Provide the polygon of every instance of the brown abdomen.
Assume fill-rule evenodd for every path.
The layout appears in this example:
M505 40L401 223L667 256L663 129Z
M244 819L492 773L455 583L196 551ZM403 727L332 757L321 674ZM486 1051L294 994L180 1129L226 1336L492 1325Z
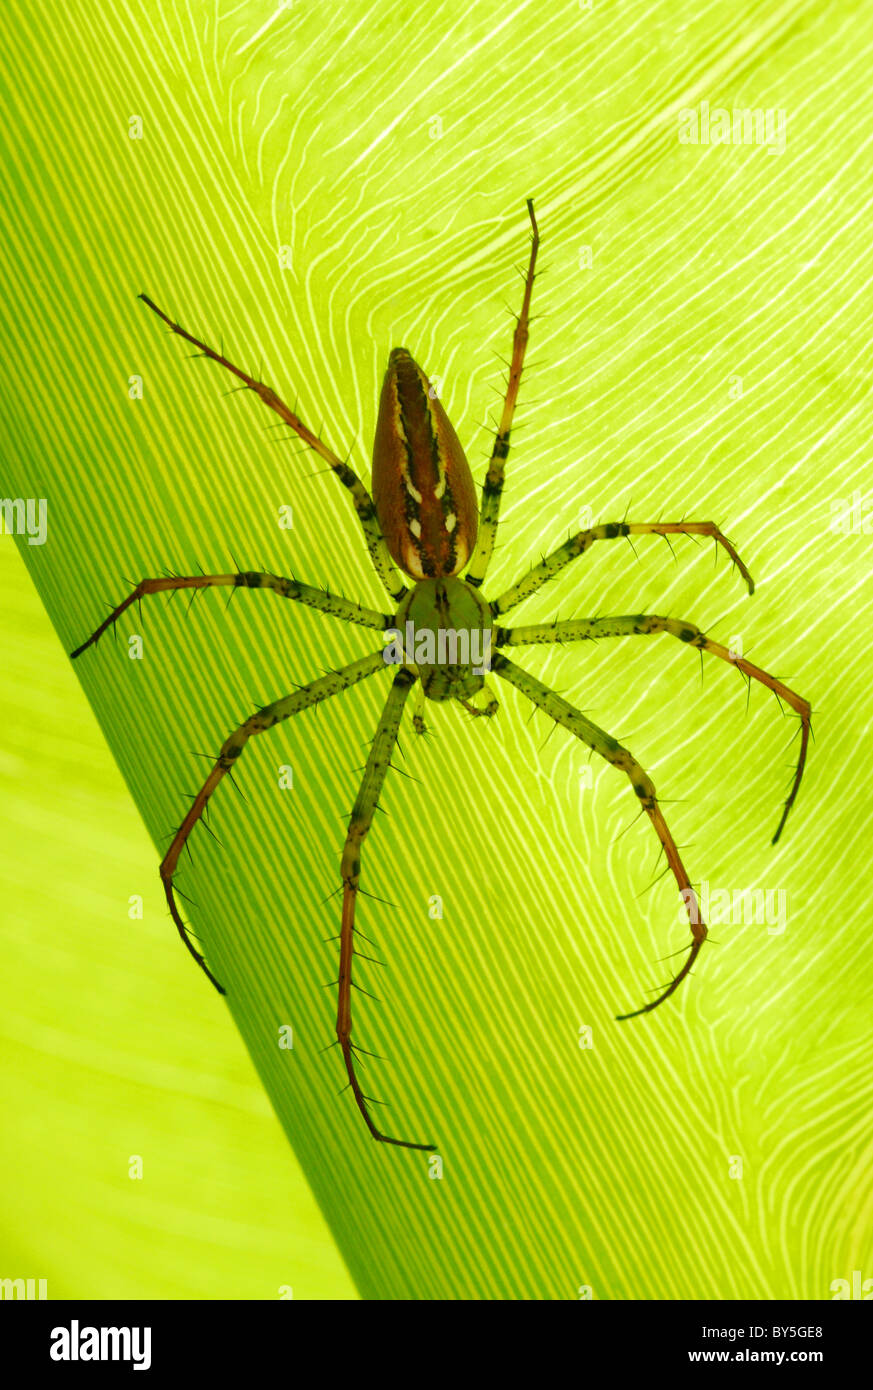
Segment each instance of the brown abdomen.
M476 539L478 514L475 486L461 445L447 416L423 372L404 348L392 350L382 389L373 450L373 496L380 526L392 557L405 573L415 579L459 574L469 557Z

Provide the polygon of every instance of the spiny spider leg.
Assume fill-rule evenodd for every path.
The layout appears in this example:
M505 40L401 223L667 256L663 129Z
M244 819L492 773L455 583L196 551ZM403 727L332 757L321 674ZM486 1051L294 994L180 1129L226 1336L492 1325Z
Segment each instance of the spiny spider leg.
M414 707L412 719L414 732L418 735L422 736L429 732L425 717L426 699L423 686L420 681L415 685Z
M635 1011L617 1017L623 1020L651 1011L671 995L690 971L707 935L707 928L701 919L698 901L683 864L677 847L663 817L652 781L630 753L562 697L501 654L492 657L492 670L517 688L556 723L564 726L590 748L627 775L643 809L652 823L686 906L693 939L683 966L661 994L655 1000Z
M391 598L397 604L408 591L390 556L378 522L372 498L355 471L335 454L285 405L272 388L256 380L215 350L193 336L176 323L144 293L138 297L177 334L207 357L232 373L250 389L326 462L351 494L376 574Z
M171 576L143 579L84 642L70 654L73 660L90 646L96 643L102 635L133 603L150 594L189 589L194 591L217 587L243 587L272 590L284 598L302 603L343 620L379 630L389 626L392 618L353 602L291 579L263 572L251 571L218 575Z
M201 818L213 793L226 774L233 769L249 738L273 727L280 722L333 696L385 668L384 656L381 650L313 681L291 694L267 705L248 718L225 740L215 764L195 797L160 866L160 874L172 918L187 949L221 994L226 992L210 971L203 957L192 944L177 905L173 880L179 857L194 827Z
M387 1136L376 1127L367 1105L368 1097L364 1095L355 1071L353 1046L351 1042L352 1024L351 999L356 903L360 879L360 855L363 842L370 829L379 797L396 743L402 712L416 676L402 666L396 674L373 741L356 801L352 811L342 858L343 903L340 948L339 988L336 1033L342 1051L350 1086L357 1105L374 1139L396 1146L420 1150L434 1150L434 1145L417 1143Z
M527 206L532 228L532 242L522 307L513 336L513 348L503 409L482 491L482 507L477 540L465 577L467 582L474 587L479 587L484 579L493 553L498 523L501 499L504 483L505 464L509 451L511 430L518 394L529 333L529 314L539 240L538 230L532 200L527 200Z
M752 578L733 545L713 522L683 522L668 523L607 523L579 531L534 567L523 577L492 602L491 607L495 616L503 613L527 599L568 564L586 551L596 541L645 534L665 535L676 534L710 536L724 548L748 585L749 593L755 591Z
M808 702L775 677L741 657L734 656L727 647L710 639L694 624L661 616L644 614L552 623L498 630L497 645L515 646L544 643L558 643L615 636L643 635L665 632L691 646L710 653L733 665L749 679L754 679L772 691L799 715L801 723L800 749L793 782L772 842L777 843L798 793L805 766L811 725L811 708Z
M478 693L485 697L486 701L485 705L477 705L471 700L460 698L458 702L471 716L491 718L499 713L499 701L486 683Z

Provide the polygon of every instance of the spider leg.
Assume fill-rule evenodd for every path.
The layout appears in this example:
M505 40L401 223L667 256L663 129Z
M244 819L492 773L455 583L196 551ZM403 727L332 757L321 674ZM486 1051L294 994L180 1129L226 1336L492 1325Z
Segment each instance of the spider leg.
M168 591L189 590L195 591L219 587L271 589L281 597L302 603L342 620L381 630L390 625L390 617L345 599L297 581L263 572L248 571L232 574L185 576L167 576L143 579L84 642L71 653L71 658L75 659L90 646L96 643L102 635L133 603L150 594Z
M664 632L691 646L716 656L734 666L749 680L755 680L772 691L798 714L800 719L800 747L793 781L772 843L778 841L799 790L806 762L811 725L811 708L808 702L775 677L744 659L733 655L728 648L710 639L694 624L677 619L646 614L575 621L564 621L543 625L521 626L498 634L498 645L518 646L539 643L557 643L615 636L643 635Z
M628 750L555 692L501 654L492 657L492 670L517 688L556 723L566 728L590 748L627 775L643 809L649 817L685 904L692 935L692 942L682 967L656 999L632 1013L619 1016L622 1020L653 1010L671 995L690 971L707 935L707 928L701 919L699 905L674 840L661 811L652 781Z
M376 1127L368 1108L368 1102L356 1074L351 1036L352 1030L351 992L354 954L355 914L360 877L360 855L363 842L370 828L398 734L403 708L416 677L411 671L402 666L396 674L373 741L360 788L351 816L342 857L343 902L340 947L339 987L336 1032L343 1056L350 1086L359 1110L373 1138L380 1142L418 1150L432 1150L434 1145L417 1143L387 1136Z
M752 578L733 545L713 522L682 522L661 523L607 523L577 532L498 597L491 605L495 617L523 602L580 555L585 553L595 541L650 534L665 536L675 534L708 536L714 538L717 545L723 547L747 584L750 594L755 590Z
M351 494L376 574L396 605L406 592L406 588L391 558L380 529L371 495L355 471L331 450L286 406L273 389L252 377L217 351L193 336L176 323L144 293L138 297L168 325L171 331L196 347L201 354L225 368L240 380L246 388L253 391L271 409L310 447L324 460Z
M385 668L383 653L379 651L327 674L302 687L294 693L265 706L247 719L225 740L217 759L191 805L160 865L160 874L171 916L187 949L220 993L226 992L208 968L203 957L192 944L177 904L174 877L180 855L194 827L202 817L213 793L225 776L233 770L249 738L264 731Z
M465 577L467 582L475 587L481 586L493 553L498 523L501 499L504 484L505 464L509 451L511 430L518 394L529 333L529 315L539 238L532 200L527 200L527 206L532 228L532 242L522 307L514 332L512 354L503 409L482 492L482 508L476 544Z
M418 735L425 735L428 731L425 714L426 699L422 683L418 680L415 687L414 708L412 720L414 732Z
M480 693L486 697L486 703L480 706L467 699L458 699L458 703L473 717L480 717L493 718L499 711L499 702L489 686L484 684Z

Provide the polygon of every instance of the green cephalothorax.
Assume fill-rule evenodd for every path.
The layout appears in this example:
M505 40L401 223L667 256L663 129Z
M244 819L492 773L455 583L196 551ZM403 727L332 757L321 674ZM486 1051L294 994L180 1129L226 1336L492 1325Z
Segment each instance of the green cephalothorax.
M651 614L556 620L509 628L495 624L598 542L643 535L709 537L731 558L752 592L752 580L735 549L713 522L608 522L578 531L489 602L480 593L494 550L512 426L527 345L538 242L537 223L529 200L532 241L521 311L516 322L502 411L483 484L481 514L466 456L431 381L404 347L391 351L381 395L374 441L371 494L353 468L324 444L270 388L184 330L144 295L144 302L179 336L236 377L327 463L351 496L374 570L391 601L390 615L301 582L257 571L143 579L72 655L76 657L93 644L134 603L153 593L226 587L270 592L334 618L384 633L384 648L317 678L256 711L227 738L164 856L160 871L170 912L184 943L215 986L222 989L192 941L177 902L179 859L219 784L236 770L249 739L365 680L394 673L349 820L340 868L342 897L336 1034L350 1091L373 1139L407 1149L430 1149L434 1146L385 1135L377 1126L357 1071L362 1050L352 1040L352 975L357 961L373 959L359 952L356 919L363 843L371 828L399 742L401 723L413 688L411 726L417 734L425 733L424 701L455 702L472 716L494 717L500 706L485 684L485 673L492 672L627 779L641 812L649 819L684 905L691 933L687 956L671 979L636 1014L645 1014L669 998L689 973L708 935L698 902L650 777L628 749L553 690L513 662L506 650L529 645L571 643L663 633L736 667L747 682L757 681L800 716L800 741L796 769L774 840L778 839L799 789L808 750L811 714L809 703L780 681L682 619ZM470 700L485 689L485 703L475 706Z
M489 605L477 591L458 578L421 579L407 594L397 613L396 626L387 631L386 661L406 664L418 675L426 698L436 701L469 699L483 689L485 675L491 669L492 619Z

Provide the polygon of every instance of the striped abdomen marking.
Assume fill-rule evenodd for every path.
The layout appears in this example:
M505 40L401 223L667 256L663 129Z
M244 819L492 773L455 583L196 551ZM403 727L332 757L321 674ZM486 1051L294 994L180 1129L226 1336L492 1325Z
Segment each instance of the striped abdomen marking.
M477 537L478 511L475 488L467 460L453 428L439 400L430 393L428 380L405 348L392 350L382 389L373 450L373 494L378 520L391 556L407 575L415 579L456 575L467 562Z

